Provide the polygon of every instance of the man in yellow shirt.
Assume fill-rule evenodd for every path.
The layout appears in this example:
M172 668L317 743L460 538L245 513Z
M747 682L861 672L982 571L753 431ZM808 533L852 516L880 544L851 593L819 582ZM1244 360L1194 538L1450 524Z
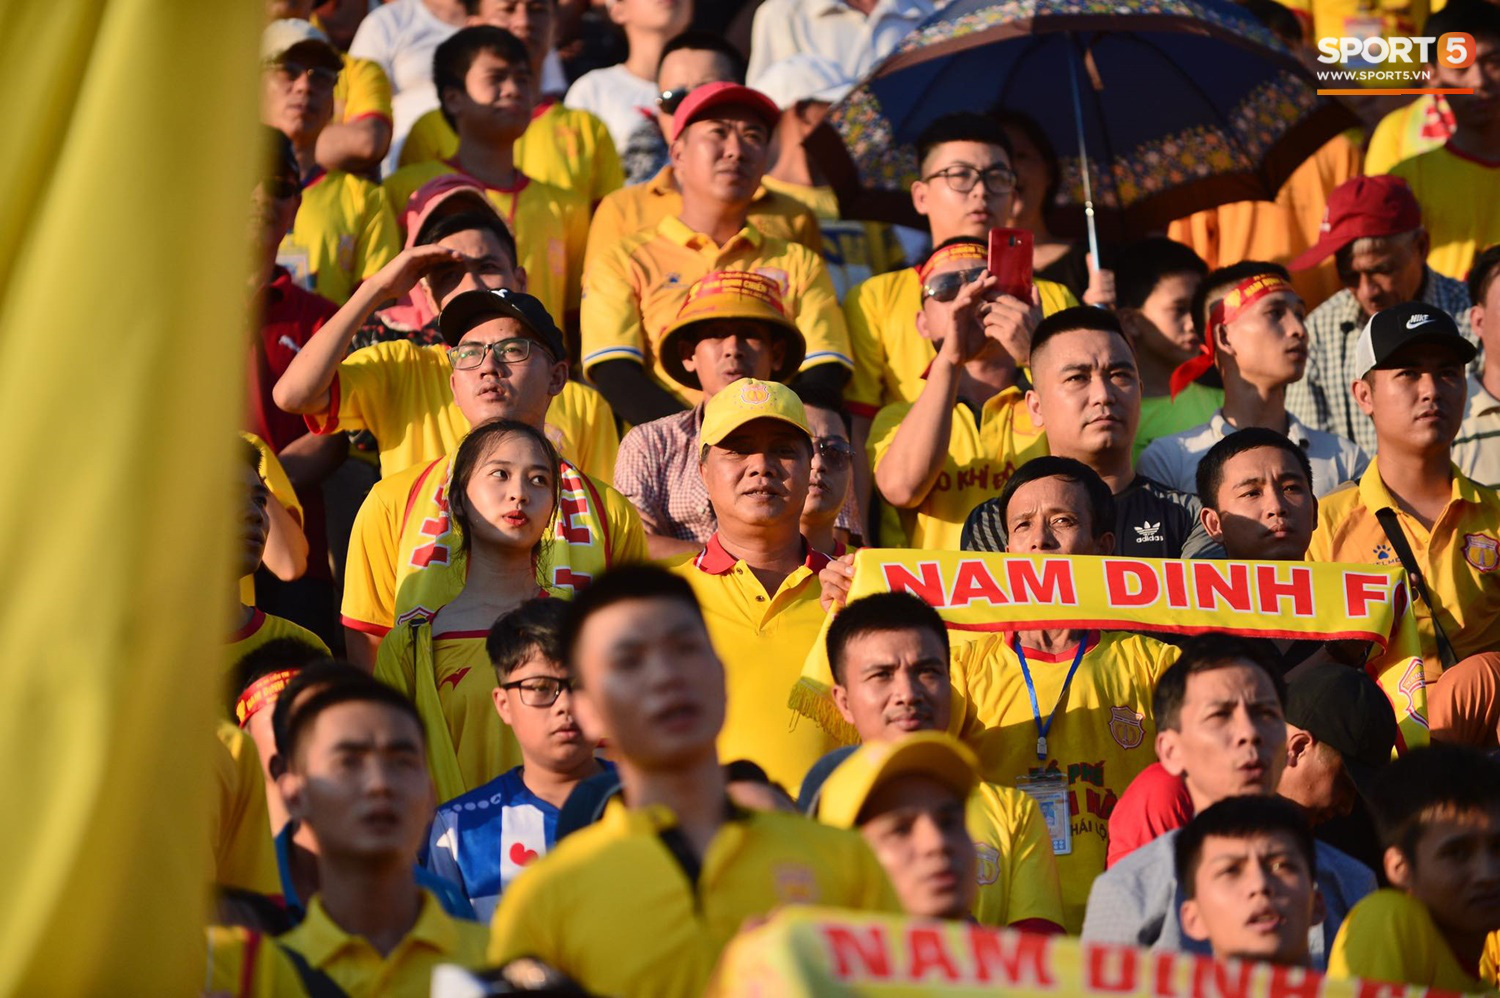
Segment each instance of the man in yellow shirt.
M515 163L529 178L583 195L591 206L624 184L624 175L614 143L602 121L586 111L565 107L560 101L544 97L533 109L531 122L515 144ZM541 2L474 3L467 20L469 26L486 24L511 32L527 46L533 78L541 80L545 60L553 45L555 1ZM399 155L399 166L450 159L458 153L459 137L442 112L435 108L415 120Z
M960 235L986 240L990 229L1007 225L1016 183L1009 140L1001 126L987 116L970 112L959 112L938 117L918 138L917 149L921 178L911 186L914 209L927 218L932 244L937 247ZM922 307L922 280L915 267L871 277L849 292L843 303L856 370L844 394L852 417L852 438L858 456L866 453L871 423L882 406L901 401L914 402L922 392L924 374L936 355L935 346L917 333L914 322ZM1035 284L1045 316L1079 302L1063 285L1040 279ZM857 466L856 488L864 514L869 490L868 469L863 463Z
M1177 649L1143 636L1069 628L994 634L953 650L951 674L960 733L978 755L984 780L1030 792L1044 811L1060 877L1065 927L1073 934L1080 930L1091 883L1105 870L1109 816L1119 796L1138 773L1153 762L1152 692L1157 679L1176 658ZM1064 458L1042 457L1019 468L996 501L1006 522L1009 553L1105 555L1114 553L1112 498L1101 480L1087 466Z
M697 441L700 471L717 518L717 530L699 553L673 563L671 570L691 582L724 663L729 692L728 716L719 738L719 754L729 760L745 758L758 763L777 782L794 795L809 767L836 745L816 724L795 724L786 700L824 620L818 574L830 559L808 545L798 526L809 487L813 442L803 405L788 386L746 378L728 385L706 403Z
M946 627L935 610L909 593L882 593L856 600L839 611L827 634L828 657L834 683L831 694L839 713L866 745L899 740L915 732L945 732L951 720L950 651ZM1045 932L1062 932L1063 915L1057 870L1043 814L1034 800L1013 787L976 779L966 796L965 822L977 853L977 867L970 871L978 891L971 900L972 916L982 925ZM887 863L887 871L900 890L902 876ZM801 797L811 797L806 786Z
M280 945L332 980L350 997L426 993L436 964L483 965L486 933L482 926L446 916L435 896L418 886L413 868L436 803L432 781L425 765L424 730L413 705L398 693L372 680L341 683L313 695L290 716L286 771L278 781L292 817L314 830L318 845L319 886L301 923L278 939Z
M618 766L625 801L611 803L600 822L566 837L507 887L493 921L488 955L492 964L531 955L555 967L593 994L697 997L702 993L721 951L746 921L785 904L809 904L893 912L900 909L884 872L859 836L784 813L745 811L728 803L716 740L725 721L726 675L690 584L654 567L632 567L607 574L571 604L561 643L575 679L575 714L588 737L608 740Z
M917 332L938 347L917 400L884 406L871 426L868 451L876 488L884 501L878 541L883 546L959 550L963 525L971 509L999 493L1016 467L1046 452L1046 442L1025 404L1022 369L1027 362L1032 334L1042 314L1039 305L1000 292L993 274L978 280L985 267L986 243L974 237L957 237L936 248L919 270L923 285Z
M1421 303L1408 303L1376 313L1361 333L1355 351L1354 401L1374 421L1379 453L1359 480L1321 498L1317 526L1306 556L1311 561L1405 565L1414 579L1412 600L1422 644L1431 721L1437 734L1454 722L1453 713L1474 707L1461 693L1467 669L1486 668L1489 656L1449 668L1471 656L1500 647L1500 510L1500 495L1469 480L1451 464L1451 446L1463 418L1466 386L1464 367L1476 352L1446 313ZM1377 673L1391 667L1410 668L1392 653L1370 666ZM1384 524L1379 514L1390 509Z
M410 247L358 289L351 299L296 354L272 392L278 407L303 415L317 434L369 429L379 442L381 471L386 478L454 451L472 424L450 386L454 374L446 352L457 344L442 342L436 317L423 328L440 342L420 346L404 338L373 344L350 353L349 348L381 302L407 295L423 298L427 313L437 316L450 300L467 291L503 288L526 291L528 274L517 262L515 240L476 187L452 190L443 200L433 199L425 213L414 220ZM547 409L544 430L564 458L606 482L612 473L618 440L612 414L597 391L570 379ZM490 419L494 415L477 411L475 418Z
M625 421L638 424L682 410L697 402L700 394L680 385L665 371L660 342L694 282L715 270L752 270L776 281L787 313L802 334L807 348L797 380L841 390L852 365L844 322L822 257L801 245L769 237L748 222L748 212L767 161L769 136L779 112L760 93L735 84L715 83L693 90L675 113L671 155L683 198L680 214L605 251L590 262L582 324L583 362L586 372Z
M1475 52L1471 63L1461 68L1439 64L1433 68L1435 87L1472 89L1472 94L1452 93L1447 97L1456 124L1447 144L1391 166L1390 173L1407 180L1422 206L1423 219L1432 241L1426 262L1435 270L1459 281L1465 278L1479 250L1500 241L1500 201L1488 194L1500 186L1500 8L1484 2L1452 3L1432 16L1425 34L1465 33L1473 37Z
M1295 805L1274 797L1240 796L1228 798L1205 809L1180 830L1174 843L1175 875L1184 898L1179 909L1184 932L1190 937L1208 943L1217 959L1261 960L1287 966L1309 967L1308 933L1323 917L1321 898L1316 885L1316 850L1306 817Z
M326 169L368 175L376 170L389 148L392 132L392 97L390 81L379 63L340 52L343 67L334 91L334 118L320 135L317 144L317 160ZM267 6L271 19L293 19L314 22L314 0L272 0ZM327 25L320 21L314 24L327 34ZM330 38L336 46L342 43Z
M597 207L590 228L585 264L591 271L594 259L611 247L642 232L649 231L666 218L679 214L682 208L681 187L674 168L667 160L666 146L675 129L675 115L689 93L712 83L744 83L744 60L734 47L721 37L690 29L672 38L662 48L656 67L654 122L641 119L629 144L616 146L626 163L627 173L639 179L608 195ZM763 233L821 252L822 245L817 218L802 202L762 185L753 192L747 220Z
M844 758L820 787L815 815L824 825L859 830L885 869L907 914L916 918L956 920L969 918L976 898L979 854L965 826L965 807L979 780L973 754L945 732L929 731L866 744Z
M446 499L452 455L448 454L381 481L368 494L355 520L346 566L342 614L350 660L369 666L381 639L406 612L445 605L462 586L449 555L457 539ZM471 426L504 417L543 428L551 403L568 385L562 334L535 297L501 288L467 291L446 300L440 323L443 339L456 345L449 351L451 399ZM611 565L646 558L645 538L638 515L623 496L563 461L560 499L538 569L550 587L578 590ZM527 343L525 358L501 362L499 351L517 338Z
M1500 793L1500 766L1475 750L1435 743L1402 756L1387 767L1373 795L1372 807L1384 847L1384 868L1392 888L1373 892L1350 911L1335 940L1327 971L1330 978L1352 977L1468 993L1494 990L1497 984L1496 956L1500 948Z
M288 19L272 22L262 35L263 83L261 105L261 120L290 137L302 175L302 199L292 230L282 241L277 260L302 286L342 305L357 285L390 260L400 248L394 218L380 187L363 178L340 170L327 171L316 162L319 137L334 116L334 89L344 61L325 36L308 22Z
M516 161L515 144L528 129L535 104L536 81L526 46L510 32L485 24L461 29L438 46L434 58L434 82L439 93L441 113L459 136L458 151L448 160L417 163L395 171L383 184L394 211L402 212L412 194L433 178L452 173L462 173L482 185L497 211L517 240L520 264L526 268L530 290L554 316L567 317L577 310L584 247L587 239L589 199L582 191L564 189L530 176Z

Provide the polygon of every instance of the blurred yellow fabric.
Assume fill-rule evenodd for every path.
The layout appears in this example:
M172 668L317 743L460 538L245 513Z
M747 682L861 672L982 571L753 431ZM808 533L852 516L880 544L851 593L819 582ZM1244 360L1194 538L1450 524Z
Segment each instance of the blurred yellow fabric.
M219 653L235 588L229 558L233 436L241 403L249 197L256 169L259 4L185 4L151 0L24 0L0 6L0 93L7 94L6 149L0 167L0 420L7 442L7 487L0 491L0 547L8 558L0 615L0 787L8 813L0 828L0 994L191 994L202 988L205 916L211 867L206 834Z

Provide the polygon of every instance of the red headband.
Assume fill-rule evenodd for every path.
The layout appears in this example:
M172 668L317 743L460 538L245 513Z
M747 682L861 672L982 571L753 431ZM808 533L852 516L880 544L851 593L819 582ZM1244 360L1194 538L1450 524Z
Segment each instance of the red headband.
M1235 320L1251 306L1265 296L1282 291L1295 293L1293 285L1275 273L1261 273L1243 280L1210 306L1204 340L1200 346L1200 353L1174 370L1169 381L1169 396L1174 399L1183 390L1214 365L1214 348L1215 332L1219 327Z
M929 256L916 270L919 282L924 283L939 264L954 260L972 260L987 261L987 251L985 246L976 243L962 242L944 246L932 252Z
M236 719L242 729L254 714L272 704L298 670L294 669L284 669L263 675L250 684L237 699L235 707Z

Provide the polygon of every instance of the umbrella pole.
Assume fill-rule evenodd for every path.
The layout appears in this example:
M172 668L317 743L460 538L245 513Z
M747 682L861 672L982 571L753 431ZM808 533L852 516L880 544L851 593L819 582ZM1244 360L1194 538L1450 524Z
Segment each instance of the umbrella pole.
M1098 269L1102 264L1099 252L1094 208L1092 198L1089 165L1086 147L1079 81L1078 57L1075 45L1069 44L1070 78L1084 194L1084 206L1089 250L1092 255L1093 269ZM1073 35L1069 33L1070 42L1074 41Z

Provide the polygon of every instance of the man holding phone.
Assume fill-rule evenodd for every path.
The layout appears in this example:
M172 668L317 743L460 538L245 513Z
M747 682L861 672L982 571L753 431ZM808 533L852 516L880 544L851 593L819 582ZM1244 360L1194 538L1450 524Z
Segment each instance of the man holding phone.
M994 119L975 112L957 112L939 117L918 137L917 148L921 179L911 186L914 209L927 218L933 246L940 247L957 237L986 240L991 230L1007 224L1016 187L1013 156L1007 135ZM848 292L843 305L855 365L845 395L856 453L864 453L872 430L871 424L882 407L899 402L915 403L925 387L924 375L937 354L935 342L915 331L915 318L923 309L923 278L916 266L869 278ZM1035 282L1044 316L1079 303L1065 286L1044 280ZM855 488L863 506L870 488L864 468L856 468ZM1019 298L1022 303L1032 302L1029 294Z
M988 271L984 240L960 235L941 244L917 270L923 285L916 329L936 352L916 401L891 403L882 408L871 426L867 448L877 490L885 501L879 535L882 546L958 550L965 516L979 503L998 494L1016 467L1047 452L1044 437L1027 412L1020 371L1027 361L1031 336L1043 314L1037 290L1016 285L1030 279L1030 239L1002 248L996 258L996 239L990 240L991 259L1013 282L1011 290L1028 294L1024 300L1002 290L1000 275ZM1017 230L995 230L1002 240Z

